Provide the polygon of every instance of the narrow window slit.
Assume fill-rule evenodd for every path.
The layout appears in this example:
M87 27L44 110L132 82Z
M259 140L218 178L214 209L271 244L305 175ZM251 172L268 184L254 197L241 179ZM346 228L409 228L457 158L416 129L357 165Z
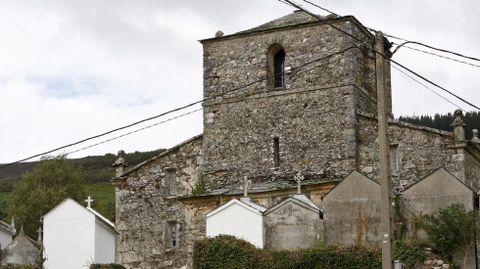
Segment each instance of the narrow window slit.
M285 53L283 49L279 51L274 55L274 86L275 88L280 87L285 87L284 83L285 79L284 80L285 64Z
M279 167L280 163L280 152L279 137L274 137L273 141L274 159L274 167Z

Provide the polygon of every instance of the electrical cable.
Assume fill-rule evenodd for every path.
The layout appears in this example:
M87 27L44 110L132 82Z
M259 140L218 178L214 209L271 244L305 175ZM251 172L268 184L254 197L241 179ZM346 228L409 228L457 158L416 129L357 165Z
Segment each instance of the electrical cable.
M480 61L480 59L475 57L468 56L455 52L448 50L437 48L420 42L414 41L405 41L396 47L394 51L393 50L392 55L397 52L400 48L407 44L414 44L426 47L430 49L431 49L451 54L468 59L476 61Z
M303 0L303 1L320 9L336 16L339 17L339 15L323 7L312 2L307 0Z
M118 128L93 136L62 146L40 153L12 162L6 164L0 165L0 169L21 162L26 161L31 159L49 154L60 150L66 148L83 143L87 141L91 140L125 129L172 113L194 106L194 105L206 102L222 96L226 94L240 90L248 87L255 84L269 79L269 76L265 76L263 77L241 86L232 89L223 93L202 99L191 103L159 114ZM352 46L340 51L313 60L300 65L296 67L291 69L291 71L299 69L303 67L319 61L325 60L339 54L341 54L349 50L358 47Z
M427 54L442 58L460 63L468 65L475 67L480 68L480 65L475 64L464 61L449 57L438 54L423 50L407 46L403 46L403 47L408 49L413 50ZM392 42L392 44L396 44L394 43Z
M465 112L466 112L464 109L457 104L440 94L423 83L417 79L407 73L394 65L392 65L393 68L407 77L419 84L433 93L446 101L451 104Z
M415 44L423 46L428 48L431 49L451 54L468 59L476 61L480 61L480 59L475 57L463 55L463 54L449 50L438 48L416 41L412 41L402 38L384 33L385 36L404 41L404 43L400 44L399 45L392 53L392 55L397 52L400 48L407 44ZM303 0L304 2L309 3L309 4L336 16L340 16L338 14L327 9L323 7L308 0ZM373 32L377 32L378 31L372 28L366 27L369 30ZM297 8L299 8L290 3L288 3L288 4ZM306 12L308 11L303 10ZM477 65L472 65L475 66Z
M75 153L94 147L114 140L133 134L159 125L164 123L169 122L174 120L194 113L203 110L203 108L199 108L188 112L156 123L143 127L127 133L108 139L102 141L82 148L72 151L66 153L66 155L69 155Z
M480 108L474 104L455 94L447 89L432 81L414 71L400 63L381 53L372 48L367 47L366 48L383 57L387 60L396 64L408 72L413 74L418 77L427 82L448 93L456 98L480 111ZM291 0L284 0L299 9L302 10L311 16L315 18L320 21L329 25L333 28L345 34L355 40L359 41L358 38L343 30L333 26L332 24L327 21L322 21L319 16L303 8L297 4L292 2ZM417 42L406 42L403 44L410 43L419 43ZM468 56L460 55L463 57L467 57ZM432 46L424 45L430 47Z

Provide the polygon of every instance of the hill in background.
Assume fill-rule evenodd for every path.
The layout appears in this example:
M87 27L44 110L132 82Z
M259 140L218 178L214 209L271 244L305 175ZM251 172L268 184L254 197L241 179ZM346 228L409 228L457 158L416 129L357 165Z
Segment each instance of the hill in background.
M81 167L85 177L85 188L86 194L92 196L94 200L92 207L109 219L114 220L114 213L115 209L114 198L114 188L109 181L114 175L115 171L111 164L116 160L117 156L113 154L106 154L102 156L92 156L76 159L68 159L73 165ZM20 180L22 175L32 170L38 162L26 162L16 164L0 169L0 218L8 222L6 212L10 193L16 183ZM165 149L155 150L156 151L127 153L125 158L129 167L132 167L140 163L161 153Z

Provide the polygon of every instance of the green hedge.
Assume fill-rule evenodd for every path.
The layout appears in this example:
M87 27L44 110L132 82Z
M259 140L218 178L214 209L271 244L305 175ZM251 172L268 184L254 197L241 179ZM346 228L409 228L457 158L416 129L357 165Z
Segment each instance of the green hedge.
M90 269L125 269L125 267L121 265L117 264L91 264L89 268Z
M41 267L40 266L30 265L15 265L11 264L9 265L4 265L0 266L0 269L41 269Z
M314 249L301 250L297 251L273 251L258 249L251 244L245 241L237 239L233 236L221 235L214 238L208 238L195 242L193 261L194 269L208 269L212 268L221 269L322 269L340 268L351 269L357 268L368 269L381 268L381 252L379 248L355 247L339 247L327 246Z

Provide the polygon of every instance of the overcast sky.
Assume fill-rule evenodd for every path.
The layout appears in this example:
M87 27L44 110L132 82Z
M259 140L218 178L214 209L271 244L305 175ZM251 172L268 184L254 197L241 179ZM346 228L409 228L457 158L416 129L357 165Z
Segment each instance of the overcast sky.
M292 8L276 0L202 0L162 0L139 0L133 1L111 0L0 0L0 139L0 163L10 162L124 125L200 99L202 95L202 47L196 40L213 37L217 29L229 34L253 27L292 12ZM341 15L353 15L365 25L393 35L474 56L480 58L480 35L478 13L480 9L479 0L391 0L356 1L352 0L311 0ZM480 104L480 69L412 51L404 48L394 55L395 59L478 105ZM169 147L202 132L201 111L196 113L72 155L69 157L115 153L118 149L143 151ZM455 107L392 69L394 115L430 114L452 112ZM69 152L136 129L147 124L64 150ZM303 2L304 7L323 15L327 14ZM473 109L456 100L466 110Z

